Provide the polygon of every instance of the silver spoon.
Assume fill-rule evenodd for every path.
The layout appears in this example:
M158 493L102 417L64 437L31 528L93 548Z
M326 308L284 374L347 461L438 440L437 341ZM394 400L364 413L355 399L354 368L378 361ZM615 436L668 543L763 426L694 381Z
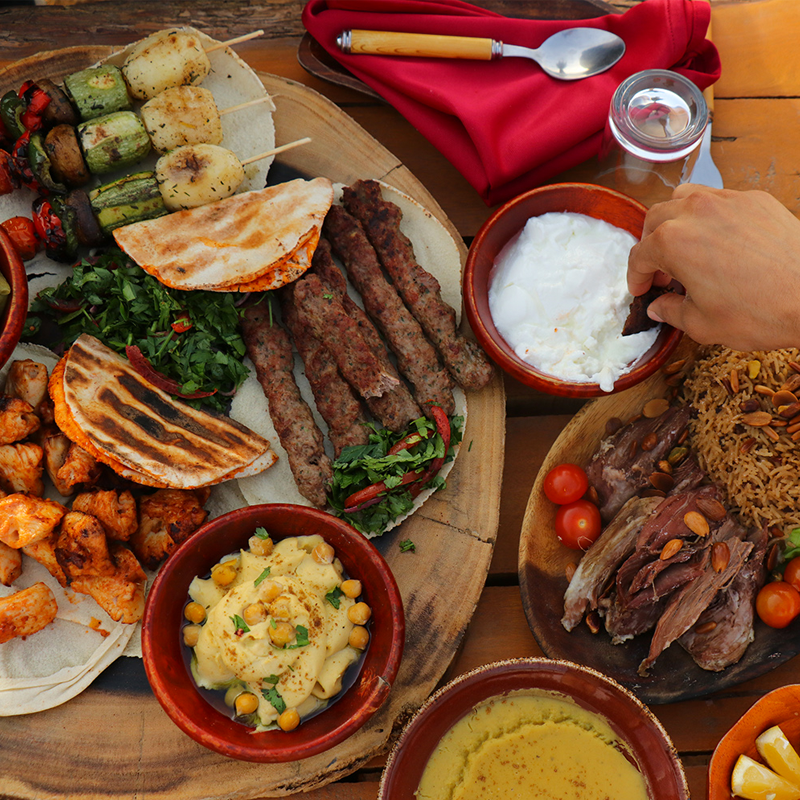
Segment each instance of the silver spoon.
M562 30L552 35L537 49L507 44L493 39L468 37L360 30L345 30L336 40L339 47L344 53L395 56L413 56L483 60L494 60L505 57L521 57L535 60L548 75L563 80L576 80L592 76L607 70L620 60L625 51L625 43L618 35L601 29L580 27Z

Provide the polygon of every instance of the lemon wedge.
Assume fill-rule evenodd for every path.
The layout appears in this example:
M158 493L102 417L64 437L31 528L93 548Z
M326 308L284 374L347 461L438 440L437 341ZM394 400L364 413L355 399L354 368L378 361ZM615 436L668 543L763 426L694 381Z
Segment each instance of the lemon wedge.
M759 753L773 771L784 778L800 786L800 757L790 743L779 726L774 726L762 733L756 740L756 746Z
M780 776L765 766L742 754L735 764L731 780L731 790L733 794L746 800L800 800L800 787Z

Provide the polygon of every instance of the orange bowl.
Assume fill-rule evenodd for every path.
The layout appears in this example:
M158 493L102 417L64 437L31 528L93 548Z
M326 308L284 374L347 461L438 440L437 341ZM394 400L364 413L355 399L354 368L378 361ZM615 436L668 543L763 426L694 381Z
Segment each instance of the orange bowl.
M662 725L649 709L630 692L602 673L571 662L538 658L510 659L483 666L458 677L431 696L418 711L404 730L389 757L380 785L378 800L414 800L425 766L440 740L451 727L484 700L530 689L541 690L562 695L606 720L619 738L627 745L629 758L643 775L650 797L688 800L689 794L683 767L675 749Z
M399 667L405 636L403 606L398 587L386 562L370 542L344 522L322 511L299 505L275 504L246 507L226 514L207 523L169 557L148 594L142 628L143 663L154 694L170 718L191 738L208 748L229 757L249 761L270 763L294 761L316 755L338 744L362 726L383 705ZM363 599L372 609L370 641L355 682L320 713L304 721L294 731L271 730L257 733L213 707L193 681L189 666L188 650L182 642L183 610L187 602L189 585L195 576L205 576L221 558L246 546L249 538L260 525L276 540L292 536L319 534L333 547L347 574L362 581Z
M494 361L505 371L521 383L550 394L580 398L607 395L597 383L566 381L543 372L520 358L499 333L493 322L489 306L489 286L495 261L504 246L521 231L529 218L551 212L573 212L603 220L640 238L647 208L639 202L623 194L601 186L576 183L566 183L541 187L516 197L498 209L482 226L469 249L463 281L463 292L467 317L478 341ZM613 391L619 392L644 380L665 364L679 343L682 333L674 328L664 325L654 344L631 369L616 381Z
M20 340L28 309L28 283L25 268L11 240L4 230L0 226L0 272L11 287L10 294L7 298L5 307L0 317L0 368L6 363Z
M734 725L719 742L709 763L708 776L708 800L736 800L731 791L731 778L734 766L740 755L746 755L759 762L764 763L756 748L755 741L768 728L778 725L794 747L800 751L800 685L792 684L775 689L758 700Z

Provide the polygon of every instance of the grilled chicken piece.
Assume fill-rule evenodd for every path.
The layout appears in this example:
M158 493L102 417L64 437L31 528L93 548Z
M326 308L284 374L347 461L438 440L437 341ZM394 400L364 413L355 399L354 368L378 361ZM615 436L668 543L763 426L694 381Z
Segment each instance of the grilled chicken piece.
M170 489L164 489L140 500L139 507L139 528L129 540L134 552L139 560L145 567L153 569L179 545L193 534L206 519L207 513L203 508L199 498L193 491Z
M29 636L41 630L54 620L58 609L55 597L50 589L46 584L40 582L6 597L0 599L0 643L4 643L16 637L24 637Z
M13 548L3 542L0 542L0 583L6 586L10 586L22 573L22 560L20 551Z
M144 592L146 581L146 576L134 554L123 545L113 541L110 546L110 554L116 570L111 576L92 576L84 575L73 580L70 587L76 591L91 596L109 615L114 621L132 624L141 619L144 611Z
M39 445L31 443L12 444L0 445L0 488L10 493L26 492L38 496L43 495L44 485L42 480L43 468L43 450Z
M113 540L126 541L136 532L138 525L136 503L130 491L102 490L97 490L92 492L82 493L76 496L72 505L72 511L80 511L94 516L100 521L108 537Z
M23 440L40 427L39 417L34 413L31 404L19 398L0 395L0 444L5 445Z
M65 573L58 560L56 553L56 548L58 540L58 533L54 531L48 536L22 548L22 553L31 558L37 561L44 566L62 587L66 587L68 582Z
M96 483L102 473L102 466L92 455L73 442L70 447L65 460L56 475L57 482L71 493L77 485L88 487Z
M65 481L60 481L57 474L66 461L72 442L54 425L44 425L40 432L40 440L44 455L44 467L57 492L66 498L73 493L74 488Z
M0 499L0 541L15 549L20 549L33 544L49 536L61 521L67 510L64 506L51 500L20 493L16 493Z
M98 577L114 575L117 568L110 556L105 532L100 522L93 516L81 512L71 511L63 516L55 550L57 558L68 578L73 581L82 576Z
M10 366L4 390L4 394L14 398L18 398L28 403L36 415L40 417L40 410L43 403L48 397L47 389L48 379L47 369L44 365L29 359L14 361Z

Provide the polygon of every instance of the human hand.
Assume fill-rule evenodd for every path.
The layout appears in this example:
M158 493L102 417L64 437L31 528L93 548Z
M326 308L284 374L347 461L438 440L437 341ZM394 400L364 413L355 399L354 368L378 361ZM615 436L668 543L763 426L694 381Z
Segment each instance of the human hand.
M681 329L700 344L721 344L742 351L800 347L800 221L771 195L758 191L738 192L685 184L675 189L671 200L653 206L647 213L641 242L631 249L628 267L628 287L634 295L644 294L652 284L664 287L677 280L687 294L665 293L650 304L647 315Z

